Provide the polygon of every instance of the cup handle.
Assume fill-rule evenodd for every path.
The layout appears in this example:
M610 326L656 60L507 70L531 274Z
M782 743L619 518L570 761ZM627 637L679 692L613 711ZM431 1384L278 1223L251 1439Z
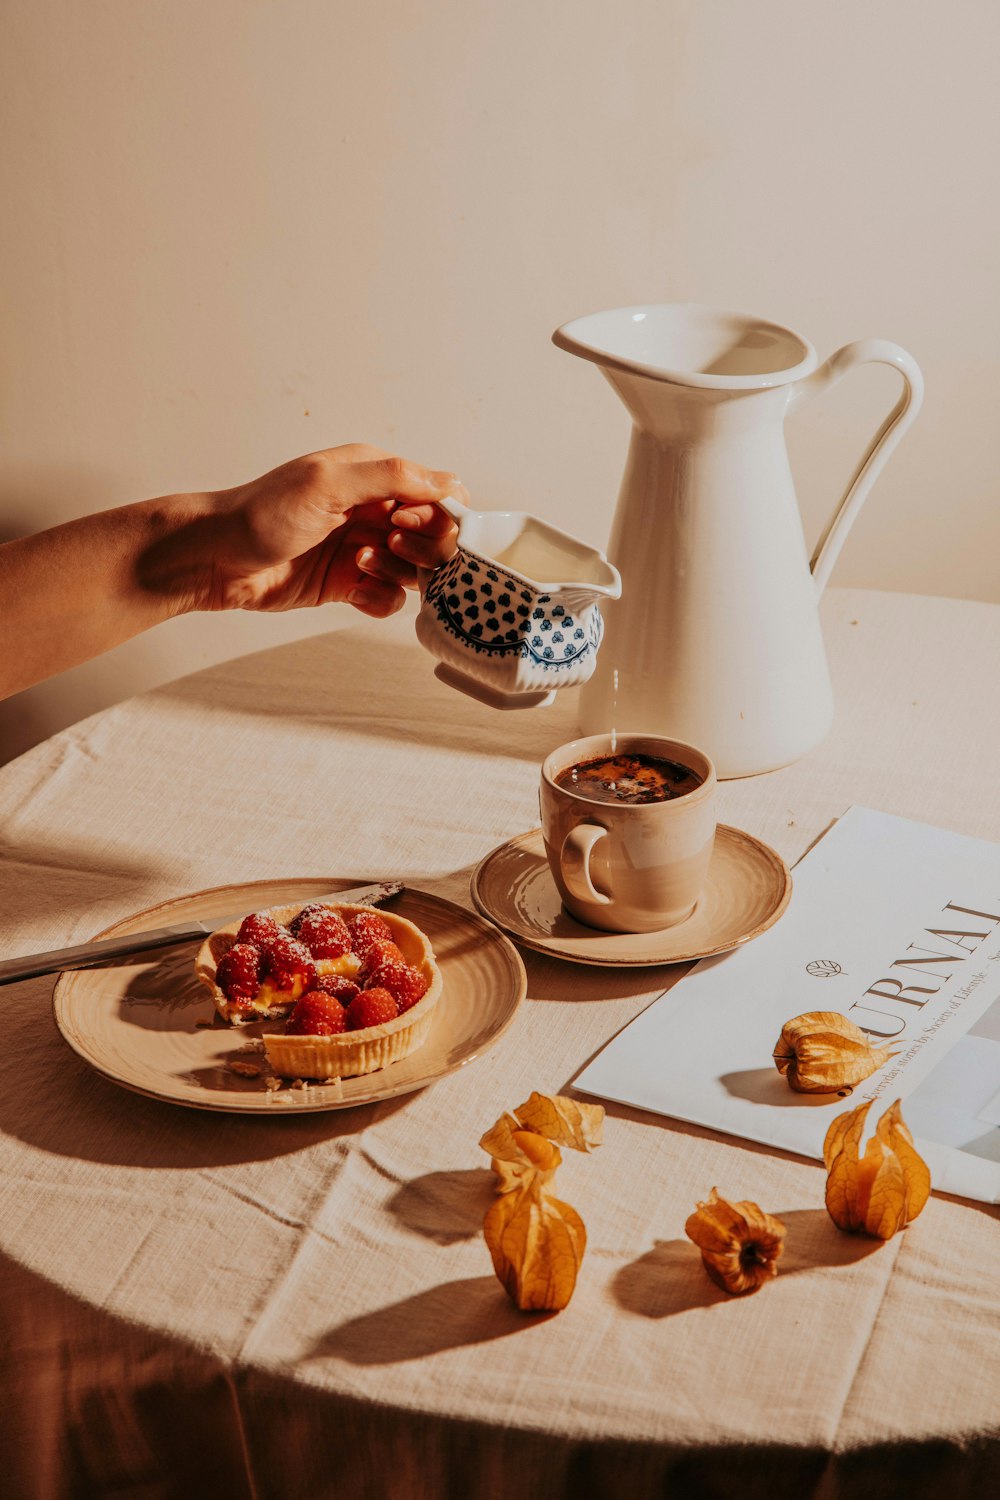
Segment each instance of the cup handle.
M598 824L582 823L572 828L563 843L560 853L560 862L564 881L571 895L577 900L601 905L610 904L611 898L594 886L590 873L590 856L595 845L607 835L607 830Z
M793 393L792 404L798 404L799 399L825 390L858 364L873 362L888 364L899 371L904 387L902 395L883 423L857 468L840 502L818 541L810 565L818 595L825 588L844 542L873 484L899 441L918 413L922 403L924 386L921 370L911 355L899 345L883 339L868 339L847 344L832 355L811 375L799 382Z
M460 527L462 522L470 513L468 507L454 496L449 495L435 501ZM410 500L407 504L414 504Z

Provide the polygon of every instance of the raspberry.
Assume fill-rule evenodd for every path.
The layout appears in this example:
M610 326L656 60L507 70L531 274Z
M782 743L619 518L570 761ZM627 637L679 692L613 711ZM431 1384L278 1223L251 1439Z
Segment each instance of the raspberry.
M305 945L314 958L333 959L341 957L350 951L351 940L347 925L339 914L326 907L319 907L301 912L295 935L296 939Z
M365 957L373 941L386 942L393 942L392 928L378 912L365 910L358 913L349 919L347 924L351 935L353 951L361 958Z
M244 943L236 943L220 958L216 971L216 982L228 1000L251 1000L258 994L261 974L261 954L256 948Z
M370 977L371 986L383 988L392 995L396 1002L400 1015L418 1002L428 989L428 981L422 973L405 962L388 958L375 966Z
M353 980L341 975L325 975L318 978L315 989L337 999L343 1006L347 1006L360 992L361 987Z
M302 993L315 988L317 976L315 967L308 949L288 934L281 934L266 947L263 956L263 978L269 980L277 990L292 990L298 979Z
M328 909L321 902L312 902L303 907L292 919L288 924L288 929L294 937L298 938L301 925L305 919L315 913L324 911Z
M373 972L384 962L390 959L405 964L405 957L397 945L392 941L373 940L369 945L358 972L358 977L363 986L368 986Z
M319 990L312 990L303 995L296 1004L286 1027L286 1033L300 1035L336 1035L347 1030L347 1015L339 1000Z
M361 992L351 1003L346 1012L348 1028L353 1031L377 1026L396 1018L398 1012L396 1003L393 997L386 989L374 988Z
M247 944L261 950L285 931L272 916L262 913L252 913L244 919L237 934L236 943Z

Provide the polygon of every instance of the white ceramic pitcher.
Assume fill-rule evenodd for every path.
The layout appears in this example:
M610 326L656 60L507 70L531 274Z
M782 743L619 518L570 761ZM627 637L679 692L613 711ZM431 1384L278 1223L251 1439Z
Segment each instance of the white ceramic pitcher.
M676 304L621 308L576 319L552 335L557 346L597 364L629 409L634 428L607 554L622 574L622 598L604 605L606 635L599 661L581 696L581 728L586 735L618 728L668 735L704 747L723 778L755 774L792 762L820 742L832 722L833 698L816 605L839 551L877 475L920 407L924 382L917 364L905 350L885 340L866 340L845 345L822 364L809 341L780 325L705 306ZM783 423L789 411L866 361L890 364L899 371L905 388L855 472L809 562L785 446Z

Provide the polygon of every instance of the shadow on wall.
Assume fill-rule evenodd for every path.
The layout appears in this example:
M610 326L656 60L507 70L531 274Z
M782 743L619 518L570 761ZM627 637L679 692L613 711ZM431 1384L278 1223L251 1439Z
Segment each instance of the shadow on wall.
M0 701L0 764L6 763L74 720L52 712L50 707L40 699L36 689Z
M52 466L19 474L6 473L4 487L0 494L0 545L47 529L71 519L123 502L117 494L121 484L109 472ZM110 685L101 690L98 677L81 668L0 701L0 764L7 762L68 725L124 696ZM0 651L17 651L17 642L8 642L0 629Z

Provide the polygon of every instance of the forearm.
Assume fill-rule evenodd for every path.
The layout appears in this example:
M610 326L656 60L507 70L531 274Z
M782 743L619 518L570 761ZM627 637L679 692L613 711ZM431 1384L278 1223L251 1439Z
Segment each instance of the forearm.
M381 618L400 607L420 568L434 567L453 554L457 529L452 518L433 502L466 494L454 474L430 470L364 445L343 445L293 459L255 480L228 490L166 496L86 517L0 547L0 698L98 655L173 616L194 610L282 610L346 600L364 613Z
M97 655L174 615L202 606L205 580L183 561L164 567L161 562L187 550L171 547L171 539L192 528L211 528L214 523L212 497L205 495L173 495L89 516L0 546L0 697L7 696Z

